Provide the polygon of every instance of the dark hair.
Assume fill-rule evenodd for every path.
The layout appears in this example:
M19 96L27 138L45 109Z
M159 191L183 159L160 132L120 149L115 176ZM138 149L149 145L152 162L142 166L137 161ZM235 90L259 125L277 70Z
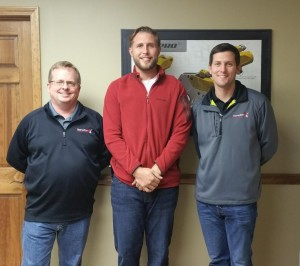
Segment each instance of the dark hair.
M77 81L80 86L81 82L81 78L79 70L70 62L68 61L59 61L52 65L52 66L49 71L48 77L48 81L49 83L52 79L52 74L53 70L61 68L71 68L76 72L77 76Z
M211 50L209 58L209 65L211 65L213 61L213 55L220 52L224 52L229 51L233 53L235 57L235 61L237 66L240 65L240 54L237 48L231 44L227 43L222 43L217 45Z
M142 26L138 28L130 35L129 40L129 47L131 47L133 43L133 40L138 33L140 32L144 32L152 34L156 39L157 40L157 44L160 48L160 39L157 32L153 29L147 26Z

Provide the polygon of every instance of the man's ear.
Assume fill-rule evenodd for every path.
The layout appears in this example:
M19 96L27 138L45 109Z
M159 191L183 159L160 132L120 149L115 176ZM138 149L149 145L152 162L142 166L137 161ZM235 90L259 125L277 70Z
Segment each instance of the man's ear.
M49 94L50 92L50 83L48 81L47 86L47 90Z
M208 71L210 75L212 75L211 70L211 65L208 65Z

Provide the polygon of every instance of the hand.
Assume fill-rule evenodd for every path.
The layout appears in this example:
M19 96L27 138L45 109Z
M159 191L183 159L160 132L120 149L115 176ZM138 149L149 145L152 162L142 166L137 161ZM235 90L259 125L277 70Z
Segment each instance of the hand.
M151 169L156 172L160 177L161 175L161 171L157 164L154 164L152 168Z
M162 179L162 176L160 175L160 171L158 167L154 169L147 168L143 167L139 167L134 171L133 175L135 179L132 184L136 186L140 191L151 192L157 187Z

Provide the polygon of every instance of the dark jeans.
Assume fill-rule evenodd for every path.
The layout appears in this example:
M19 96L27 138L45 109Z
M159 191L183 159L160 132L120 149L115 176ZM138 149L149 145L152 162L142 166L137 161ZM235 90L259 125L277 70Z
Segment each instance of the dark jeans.
M212 266L252 266L252 250L251 248L253 237L257 214L257 205L256 203L244 205L216 205L206 204L198 201L197 204L198 212L205 241L211 261L209 265Z
M118 266L139 266L140 255L145 235L148 254L148 266L168 266L168 261L169 245L170 245L173 227L174 214L177 203L179 191L178 187L162 189L157 189L150 193L143 192L134 187L129 186L123 183L113 175L111 190L111 199L113 211L113 223L114 229L115 247L118 253Z

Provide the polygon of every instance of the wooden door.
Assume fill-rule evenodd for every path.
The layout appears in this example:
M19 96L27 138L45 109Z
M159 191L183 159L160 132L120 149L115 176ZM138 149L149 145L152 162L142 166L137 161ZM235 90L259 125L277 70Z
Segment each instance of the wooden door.
M24 213L25 199L26 192L22 183L23 175L9 166L6 161L6 155L9 143L14 132L21 119L29 112L34 109L41 106L40 62L39 29L39 17L38 8L6 8L0 7L0 266L19 266L21 257L21 230Z

